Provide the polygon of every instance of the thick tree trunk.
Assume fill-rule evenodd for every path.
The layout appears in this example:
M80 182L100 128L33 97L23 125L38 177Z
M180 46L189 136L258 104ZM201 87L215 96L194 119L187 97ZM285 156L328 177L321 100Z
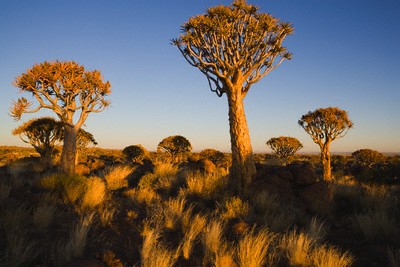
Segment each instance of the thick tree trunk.
M231 179L234 179L235 189L245 191L247 190L247 185L251 182L252 178L256 173L256 169L254 160L249 132L243 103L243 97L241 92L241 88L237 88L237 90L232 90L232 93L227 94L229 107L229 118L231 142L232 158L232 164L230 172Z
M331 160L330 153L329 144L330 143L326 144L321 148L321 159L323 166L323 179L326 181L330 181L332 180L331 169Z
M51 168L52 166L52 160L53 152L53 148L49 147L43 148L44 147L38 148L40 147L35 147L36 151L40 154L41 161L45 168Z
M76 148L77 132L78 132L74 127L74 126L69 124L65 124L64 129L64 141L61 158L61 171L66 173L69 174L74 174L75 172L75 168Z

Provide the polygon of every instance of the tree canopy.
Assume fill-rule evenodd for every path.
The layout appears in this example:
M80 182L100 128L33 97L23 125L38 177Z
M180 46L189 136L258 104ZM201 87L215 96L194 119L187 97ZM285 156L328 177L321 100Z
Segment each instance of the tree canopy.
M283 46L283 41L287 35L292 34L293 28L291 24L286 22L281 22L270 14L258 12L258 7L248 4L242 0L236 0L229 6L217 6L209 8L206 14L198 15L190 18L182 27L182 33L179 38L173 39L172 43L176 45L189 64L199 69L207 78L211 89L219 96L229 92L235 83L240 83L243 96L247 93L251 85L257 82L263 77L282 63L284 59L291 59L292 54Z
M188 139L182 136L178 135L173 135L175 136L170 136L165 138L159 143L157 148L158 152L165 152L174 157L185 153L191 152L192 148L191 144Z
M293 137L283 136L278 137L269 139L266 143L276 155L282 159L285 163L288 161L289 157L293 156L295 153L303 147L302 143L297 139Z
M362 166L372 167L374 164L381 163L385 161L385 156L381 153L375 150L369 149L360 149L352 153L352 156L356 162L358 164Z

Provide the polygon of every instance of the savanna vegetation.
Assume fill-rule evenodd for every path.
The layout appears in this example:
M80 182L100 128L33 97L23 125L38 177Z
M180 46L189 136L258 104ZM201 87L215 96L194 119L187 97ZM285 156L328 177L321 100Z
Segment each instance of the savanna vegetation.
M96 148L95 136L81 129L89 114L101 112L109 105L110 83L104 81L99 71L89 71L72 61L54 61L37 64L16 78L15 85L23 92L31 93L37 102L37 106L23 98L18 99L10 109L10 115L19 120L23 113L36 112L43 108L53 110L59 120L49 117L33 119L13 131L34 148L0 147L0 266L7 266L216 266L241 267L274 266L400 266L400 156L383 154L366 147L348 155L330 155L330 143L345 134L353 125L346 112L337 107L321 108L303 115L298 123L321 149L321 155L296 154L303 146L297 138L284 136L268 139L267 144L274 154L253 154L244 110L243 101L251 86L291 56L283 45L283 40L292 33L293 27L241 0L235 0L231 5L209 8L205 14L192 17L182 27L182 34L172 42L191 65L199 69L207 77L211 89L219 96L226 95L228 101L232 153L226 153L210 148L194 153L189 139L179 135L168 136L160 141L155 153L138 144L127 144L121 151Z

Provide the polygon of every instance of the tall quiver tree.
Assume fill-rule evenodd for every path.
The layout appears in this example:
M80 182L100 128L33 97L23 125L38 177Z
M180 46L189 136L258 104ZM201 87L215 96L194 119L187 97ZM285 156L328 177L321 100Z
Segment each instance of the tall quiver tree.
M336 107L330 107L326 108L319 108L302 116L298 123L311 137L315 143L319 145L321 152L321 159L323 167L323 176L324 180L332 180L331 169L330 144L335 139L343 137L353 125L352 121L349 118L347 112Z
M110 102L104 98L111 93L109 81L104 82L101 74L98 70L88 71L82 66L73 61L45 61L32 67L15 79L14 85L19 88L23 92L30 92L39 104L35 107L31 107L33 103L24 98L17 99L10 109L10 114L15 120L19 120L23 113L33 113L38 111L43 108L52 110L58 116L64 127L64 141L61 159L61 171L71 174L75 172L75 166L77 134L90 113L97 113L102 111L109 106Z
M234 179L238 179L242 186L246 186L256 172L249 132L244 109L243 101L251 86L282 63L284 59L290 59L291 55L282 44L286 36L292 33L293 29L291 24L280 21L269 14L258 12L258 7L248 4L242 0L236 0L229 6L218 6L209 8L205 14L192 17L182 27L182 32L179 38L171 40L180 51L189 64L199 69L207 78L211 91L215 92L220 98L225 93L228 100L232 158L231 174Z

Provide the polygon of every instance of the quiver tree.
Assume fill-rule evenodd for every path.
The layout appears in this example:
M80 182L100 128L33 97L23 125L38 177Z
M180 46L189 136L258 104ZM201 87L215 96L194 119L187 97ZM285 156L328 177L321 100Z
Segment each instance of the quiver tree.
M128 162L141 163L142 163L144 159L148 159L150 157L150 153L142 145L138 144L139 145L132 145L125 147L122 151L123 154Z
M336 107L329 107L327 108L320 108L312 112L311 111L301 117L301 118L298 122L301 127L309 134L315 143L319 145L321 152L321 159L323 166L323 176L324 180L332 180L331 171L330 145L333 140L343 137L353 125L352 121L348 117L347 112Z
M290 157L291 157L299 150L303 147L302 143L297 139L293 137L281 136L282 137L273 138L269 139L266 143L271 149L283 162L285 164L287 163Z
M177 157L185 154L191 152L192 148L191 143L185 137L178 135L174 135L176 136L170 136L165 138L158 144L157 151L160 152L166 152L174 161Z
M75 165L77 138L77 134L90 113L97 113L102 111L109 106L110 102L105 98L111 93L109 81L104 82L101 74L98 70L88 71L82 66L72 61L45 61L32 67L15 79L14 85L19 88L21 92L30 92L38 104L33 108L33 103L22 97L16 101L10 109L10 114L15 120L19 120L23 113L33 113L38 111L43 108L53 110L63 124L64 132L63 148L61 158L61 170L70 174L75 172Z
M173 45L177 46L180 51L189 64L197 68L206 76L210 89L220 97L225 94L228 100L232 158L231 175L245 186L256 172L249 132L244 109L243 101L251 86L282 63L284 59L290 59L291 55L282 44L286 36L292 33L293 29L290 23L281 22L276 18L269 14L258 12L258 7L248 4L242 0L236 0L229 6L218 6L209 8L205 14L192 17L182 27L182 32L179 38L172 40Z
M374 165L385 161L385 156L381 153L375 150L369 149L360 149L352 153L352 156L356 163L361 166L366 166L370 168Z
M31 119L12 131L13 135L18 135L22 141L33 146L36 151L40 154L41 159L43 163L46 167L51 167L52 163L52 157L55 150L56 145L60 144L63 139L63 128L61 123L53 118L49 117L44 117L40 118Z

